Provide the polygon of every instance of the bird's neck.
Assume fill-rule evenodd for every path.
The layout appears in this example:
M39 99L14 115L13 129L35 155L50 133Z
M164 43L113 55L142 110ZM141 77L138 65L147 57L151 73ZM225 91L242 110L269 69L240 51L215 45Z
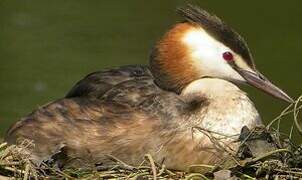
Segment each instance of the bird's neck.
M246 93L241 90L234 84L230 82L221 79L213 78L203 78L194 81L189 84L185 87L181 93L181 96L187 101L189 101L199 99L205 99L209 101L224 101L228 99L231 99L242 96L246 96Z
M200 73L191 61L189 54L188 49L182 41L184 33L195 27L189 23L178 23L168 31L154 47L150 57L150 68L153 75L158 86L163 89L175 92L180 94L183 89L191 82L199 78L200 77Z

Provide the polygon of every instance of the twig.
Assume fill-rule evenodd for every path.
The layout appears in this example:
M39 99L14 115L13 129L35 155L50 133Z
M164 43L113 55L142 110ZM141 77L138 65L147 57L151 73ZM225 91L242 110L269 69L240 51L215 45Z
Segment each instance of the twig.
M283 110L280 115L273 119L273 120L265 127L269 130L272 125L278 120L282 118L284 116L290 113L292 110L290 112L289 109L294 105L292 104L291 104Z
M8 145L6 144L8 143L4 143L0 144L0 149Z
M239 172L240 173L243 178L244 176L244 179L255 180L257 179L253 177L243 173Z
M240 134L228 135L221 133L210 130L196 126L194 127L192 127L192 132L195 128L196 129L200 131L204 131L207 132L211 134L220 135L218 136L222 136L224 137L220 139L233 138L235 138Z
M154 161L151 155L150 154L146 154L145 157L149 160L151 167L153 175L153 179L156 180L157 179L157 175L156 168Z
M107 157L115 162L119 163L119 164L123 166L121 167L127 170L133 170L136 168L132 166L127 164L126 163L111 155L106 155Z
M235 137L240 135L233 135L229 136L227 135L223 135L223 134L208 130L203 128L197 127L193 127L192 130L194 130L194 128L198 130L202 133L209 138L209 139L213 144L217 151L218 150L222 150L228 154L237 165L240 165L240 163L233 154L235 151L227 144L226 144L218 138L213 135L214 134L221 136L224 136L230 139L232 139L229 137Z
M24 174L25 173L21 170L15 169L16 168L7 167L3 167L3 169L16 173L20 174Z
M299 133L300 133L301 136L302 134L302 129L298 121L299 110L298 107L299 102L302 100L302 96L300 96L296 102L294 106L294 121Z
M198 167L205 168L212 170L213 170L217 167L215 166L203 164L197 164L195 165L191 165L189 168L189 169Z
M29 176L30 166L28 163L25 168L25 170L23 180L25 180L29 179Z
M9 177L0 175L0 179L3 180L10 180L12 178Z
M149 173L147 172L143 172L138 174L134 177L134 180L138 179L143 176L149 175Z
M283 173L285 173L297 175L300 177L302 177L302 169L297 169L301 172L295 171L291 170L293 169L285 170L277 168L274 168L273 171ZM266 170L269 168L265 167L261 167L262 166L260 165L252 165L252 167L259 168L260 168L260 167L264 169ZM297 168L292 168L295 169Z
M8 162L6 163L0 163L0 166L13 166L20 165L23 163L19 162Z
M292 140L292 138L294 127L294 122L292 122L292 123L289 135L289 139Z
M196 178L200 179L209 180L207 177L199 173L192 173L188 175L185 179L185 180L189 180L198 179Z
M294 156L292 152L287 149L276 149L278 150L271 151L267 153L264 154L264 155L254 158L250 161L247 163L254 163L265 158L277 153L284 152L288 152L290 154L292 155L290 156Z
M158 176L161 176L163 173L164 175L164 173L166 170L166 166L164 165L162 165L161 169L159 171Z

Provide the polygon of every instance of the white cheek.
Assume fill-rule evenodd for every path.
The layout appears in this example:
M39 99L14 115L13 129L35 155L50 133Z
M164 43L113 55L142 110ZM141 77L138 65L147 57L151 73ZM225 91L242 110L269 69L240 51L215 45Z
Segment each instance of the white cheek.
M227 51L233 52L230 49L212 37L206 32L202 29L195 29L190 31L184 36L183 41L188 47L191 52L191 56L197 66L199 66L204 76L209 76L222 78L230 80L245 81L222 57L222 54Z

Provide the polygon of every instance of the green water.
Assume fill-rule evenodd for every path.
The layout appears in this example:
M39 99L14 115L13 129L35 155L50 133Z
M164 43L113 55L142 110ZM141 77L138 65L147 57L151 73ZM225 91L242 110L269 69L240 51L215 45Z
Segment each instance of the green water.
M175 7L183 5L183 1L161 0L144 1L140 0L116 1L94 0L0 0L0 124L0 135L4 134L9 125L39 106L63 96L72 85L87 73L107 67L137 63L144 64L148 62L148 54L151 47L167 28L180 19L175 13ZM301 86L302 82L301 38L302 26L301 20L302 14L302 1L295 0L287 1L268 0L264 1L241 1L201 0L195 2L204 8L220 16L230 24L246 38L253 53L259 70L294 97L298 97L302 92ZM252 88L244 87L249 93L265 121L269 121L279 113L287 104L274 99ZM292 124L291 118L281 123L285 130Z

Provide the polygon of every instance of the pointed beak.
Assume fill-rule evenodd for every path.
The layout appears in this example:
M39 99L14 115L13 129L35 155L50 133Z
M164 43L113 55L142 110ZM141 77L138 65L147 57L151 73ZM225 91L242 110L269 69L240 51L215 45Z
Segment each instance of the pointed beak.
M249 71L238 68L237 71L247 82L249 84L263 91L268 94L285 101L291 103L292 103L295 101L290 97L283 91L272 83L265 77L260 73L256 71L256 72Z

